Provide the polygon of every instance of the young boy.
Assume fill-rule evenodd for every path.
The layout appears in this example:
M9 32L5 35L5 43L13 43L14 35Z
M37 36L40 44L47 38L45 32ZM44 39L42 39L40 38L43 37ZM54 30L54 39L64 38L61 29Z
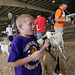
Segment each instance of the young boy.
M16 24L20 32L20 35L15 38L14 39L12 43L12 45L10 53L8 60L8 62L12 62L12 66L14 67L15 71L15 75L41 75L41 66L39 60L41 57L42 59L42 53L45 48L49 46L50 43L48 42L51 40L47 39L46 38L44 45L40 48L42 49L38 50L37 42L36 38L33 34L35 24L34 26L34 19L31 15L27 14L23 14L19 16L16 21Z

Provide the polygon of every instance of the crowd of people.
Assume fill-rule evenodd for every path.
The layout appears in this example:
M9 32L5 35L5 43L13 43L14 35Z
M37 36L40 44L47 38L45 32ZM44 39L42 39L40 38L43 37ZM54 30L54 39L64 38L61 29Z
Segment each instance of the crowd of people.
M15 71L15 75L41 75L42 72L40 63L39 61L41 57L42 59L43 54L43 50L50 45L50 41L49 43L50 39L49 41L48 37L45 41L44 45L39 49L38 48L37 39L39 39L42 37L45 32L45 25L47 22L45 18L40 15L42 14L38 13L36 15L37 17L34 21L34 19L31 15L27 14L23 14L19 16L16 20L16 25L20 32L20 34L16 37L13 39L12 33L12 29L9 24L7 28L6 27L7 36L12 43L10 54L8 60L8 62L11 62L13 67L14 67ZM55 21L56 21L54 25L54 28L55 32L59 32L63 33L63 28L64 22L69 22L72 20L70 19L66 19L64 18L65 14L64 9L65 11L69 4L68 2L63 2L59 8L61 9L57 9L57 11L55 13ZM37 38L33 35L34 30L35 26L37 28L36 32L37 34ZM62 11L62 15L61 15L61 11ZM60 14L61 16L60 18Z

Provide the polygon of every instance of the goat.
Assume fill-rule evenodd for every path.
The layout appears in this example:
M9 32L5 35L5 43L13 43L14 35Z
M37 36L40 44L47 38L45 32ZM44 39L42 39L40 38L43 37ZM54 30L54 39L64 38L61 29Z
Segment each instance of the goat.
M59 55L57 55L57 57L53 58L55 57L51 57L53 56L48 53L48 52L44 52L44 55L42 63L43 63L43 69L44 67L43 71L43 75L66 75L65 70L64 63L61 59Z
M56 56L53 55L51 52L48 53L48 52L45 52L48 51L48 50L46 50L43 52L43 59L41 60L41 66L42 66L42 75L66 75L66 73L65 73L65 67L64 67L64 64L62 60L59 55L56 54ZM54 38L52 37L52 34L56 34L53 32L50 35L51 35L51 38L47 35L47 32L46 35L43 36L42 39L37 40L38 44L40 44L41 47L43 45L43 42L44 42L44 37L46 37L47 36L50 39L50 43L52 38ZM51 43L52 44L55 45L56 43ZM49 48L50 49L50 47ZM62 38L62 37L61 38ZM53 41L52 41L53 42ZM47 49L48 49L48 48ZM50 51L50 50L49 50ZM61 54L60 55L61 55ZM57 56L57 57L56 57Z
M3 40L5 41L1 41L0 44L2 52L2 53L6 52L8 55L9 57L9 52L8 51L10 48L10 44L12 43L7 40ZM5 55L4 54L4 56L5 56Z
M57 46L57 49L59 49L61 53L65 60L67 60L67 59L63 53L62 54L62 50L60 46L60 42L63 46L63 50L65 53L64 48L64 43L62 35L62 33L58 32L59 33L51 32L47 31L46 34L40 39L36 41L42 46L44 41L42 38L46 37L50 39L50 42L53 47L54 47L54 51Z
M42 75L66 75L65 70L64 63L62 59L61 58L61 54L60 56L56 54L56 55L51 52L48 52L48 49L47 51L48 47L47 50L46 48L43 52L43 58L41 60L42 71ZM57 57L56 58L56 56L57 56Z

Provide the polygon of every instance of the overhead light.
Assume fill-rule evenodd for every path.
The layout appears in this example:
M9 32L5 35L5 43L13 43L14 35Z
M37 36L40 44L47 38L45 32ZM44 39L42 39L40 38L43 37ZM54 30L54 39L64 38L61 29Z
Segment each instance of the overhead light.
M55 0L53 0L52 3L55 3Z
M12 19L12 13L8 13L8 18L11 19Z

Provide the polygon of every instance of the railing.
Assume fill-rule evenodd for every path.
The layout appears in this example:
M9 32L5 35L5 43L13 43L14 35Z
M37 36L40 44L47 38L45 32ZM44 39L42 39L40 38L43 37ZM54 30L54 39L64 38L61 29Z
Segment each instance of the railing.
M73 32L75 32L75 24L73 25L72 25L64 27L64 33Z

